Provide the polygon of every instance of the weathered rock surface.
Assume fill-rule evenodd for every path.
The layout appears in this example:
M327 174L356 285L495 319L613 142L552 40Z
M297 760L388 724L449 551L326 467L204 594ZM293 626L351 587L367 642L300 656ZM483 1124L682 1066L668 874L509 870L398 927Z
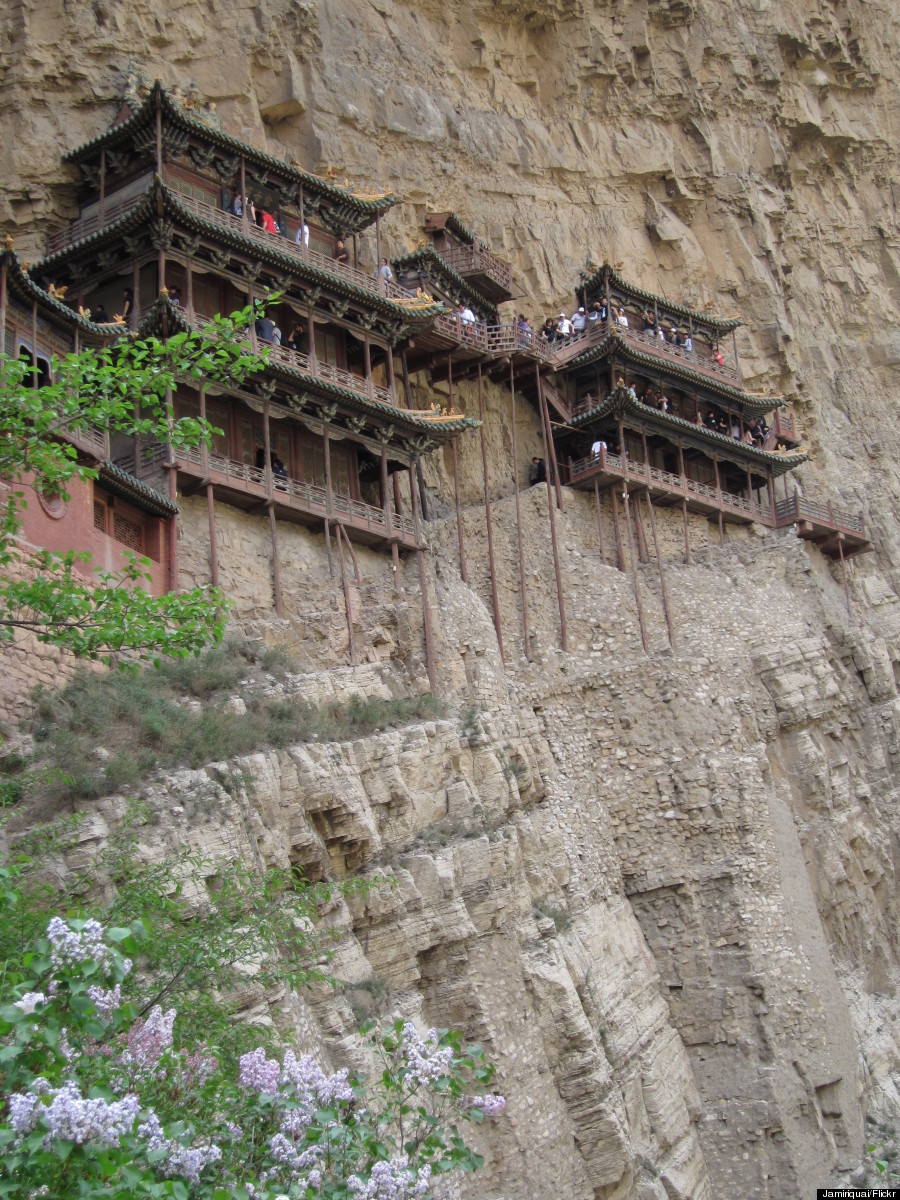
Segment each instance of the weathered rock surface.
M308 746L243 762L253 792L222 788L226 767L177 774L151 788L150 801L172 819L147 831L147 855L163 854L167 836L220 852L302 864L312 874L378 871L393 883L332 914L349 932L335 967L347 990L296 999L249 996L247 1002L335 1059L355 1056L356 1015L374 1004L465 1028L497 1057L509 1116L485 1133L486 1171L467 1192L482 1197L755 1197L788 1200L858 1168L867 1111L889 1128L900 1122L896 844L900 787L898 427L893 409L900 349L900 262L894 178L898 137L898 10L889 3L542 0L531 3L276 0L215 11L198 2L73 5L25 0L0 12L3 46L0 222L34 258L44 233L73 211L73 178L60 151L102 130L115 111L130 46L144 74L200 86L235 133L309 163L396 188L406 203L384 226L391 252L415 244L426 208L455 209L512 262L530 315L569 301L579 268L606 256L647 288L746 317L737 339L747 385L782 390L795 405L812 456L802 480L848 509L864 509L878 550L852 565L849 614L836 568L791 536L730 535L724 548L693 518L694 566L682 565L680 525L658 513L676 643L669 646L655 565L638 568L650 653L643 654L631 578L613 569L611 511L604 504L601 548L592 497L571 496L558 520L570 653L561 652L544 488L522 497L532 663L524 661L511 481L539 446L540 424L519 396L519 464L510 464L509 391L485 389L504 662L492 628L478 439L459 445L469 585L458 579L455 524L433 521L428 575L442 689L481 714L383 734L346 746ZM288 621L273 623L265 531L240 514L222 520L221 569L247 627L290 645L303 661L305 698L423 687L421 596L414 562L394 582L388 561L362 551L355 613L367 666L349 671L342 599L327 572L320 538L286 530ZM182 559L185 581L204 578L203 513L184 503ZM436 515L450 514L448 462L435 455L424 467ZM118 817L115 799L101 805L78 853L87 854Z

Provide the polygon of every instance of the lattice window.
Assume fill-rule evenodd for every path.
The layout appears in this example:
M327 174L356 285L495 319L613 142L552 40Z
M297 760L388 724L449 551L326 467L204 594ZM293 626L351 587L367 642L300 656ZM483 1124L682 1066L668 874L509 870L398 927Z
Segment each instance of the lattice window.
M104 533L106 532L106 506L103 501L95 499L93 505L93 522L96 529Z
M15 351L15 337L14 333L11 329L7 328L4 331L4 351L7 356L12 357Z
M143 553L143 533L142 526L116 512L113 516L113 534L115 539L139 553Z

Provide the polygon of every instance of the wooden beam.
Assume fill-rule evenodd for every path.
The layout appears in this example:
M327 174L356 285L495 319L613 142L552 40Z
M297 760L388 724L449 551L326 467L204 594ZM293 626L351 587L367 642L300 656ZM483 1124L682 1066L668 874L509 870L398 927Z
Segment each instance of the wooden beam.
M345 605L348 634L350 662L352 666L357 666L357 661L353 628L352 603L341 541L340 524L335 525L336 533L336 540Z
M639 589L637 573L637 557L630 516L630 507L627 480L623 480L623 495L626 527L629 544L629 552L632 583L642 644L645 653L649 653L642 603Z
M611 494L614 531L616 545L617 559L617 566L621 573L626 570L619 518L619 513L616 487L613 487Z
M662 601L671 649L675 650L674 624L669 603L665 572L658 542L653 508L649 488L645 494L650 520L652 536L660 580Z
M460 572L462 581L467 583L467 577L460 491L459 482L457 437L455 435L451 441L454 489ZM448 369L449 403L449 410L453 412L453 385L451 357L448 353L447 361Z
M332 556L330 526L333 509L333 495L331 487L330 448L329 444L328 427L325 423L323 431L324 462L326 486L326 515L324 527L327 554L330 574L333 579L333 560Z
M483 488L492 601L493 617L500 655L504 656L493 544L491 509L489 487L489 479L484 422L484 412L481 363L478 365L478 401L480 425L479 429L482 455L483 477Z
M423 616L427 671L432 692L436 690L436 675L431 622L430 607L424 558L424 549L422 548L412 464L409 469L410 498L417 546L416 550L423 607Z
M515 500L516 534L519 568L520 591L522 610L524 652L527 661L532 661L532 655L530 638L525 573L524 553L521 532L520 492L518 473L516 419L514 376L514 363L510 359L511 430L512 450L512 466Z
M567 651L567 626L556 531L554 501L550 479L547 483L547 493L552 552L556 579L558 603L560 619L560 642L562 650ZM539 383L539 393L545 463L549 461L548 455L554 453L552 438L547 410Z
M408 409L412 409L411 385L406 352L404 349L401 353L401 362L404 390L405 402Z
M690 544L687 499L687 479L682 445L680 440L677 445L679 460L679 467L682 489L682 505L683 527L685 547L685 561L686 565L692 565L692 560Z
M98 218L98 228L100 232L104 229L105 219L106 166L106 149L104 145L101 150L99 185Z
M606 557L603 526L602 519L601 505L598 480L595 478L594 483L594 487L596 511L598 531L600 546L601 563L606 566Z

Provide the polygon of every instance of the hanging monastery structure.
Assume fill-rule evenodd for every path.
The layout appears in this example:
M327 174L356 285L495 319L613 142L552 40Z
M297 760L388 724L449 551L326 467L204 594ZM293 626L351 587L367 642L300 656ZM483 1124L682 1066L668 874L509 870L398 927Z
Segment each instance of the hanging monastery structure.
M127 336L120 324L96 324L87 313L120 313L124 288L132 290L131 332L166 337L276 293L267 315L282 332L281 344L269 344L266 370L226 395L185 383L172 398L174 417L204 416L220 430L211 447L185 451L97 432L73 437L77 450L98 472L93 484L74 486L68 506L55 497L35 497L25 515L27 540L53 550L87 548L99 568L114 569L123 546L147 556L156 592L179 587L179 511L185 497L205 495L208 518L207 582L218 583L224 554L221 530L229 509L242 509L268 526L274 610L284 612L281 541L286 523L303 525L322 537L329 564L344 582L350 661L357 661L347 577L356 567L355 545L364 544L391 556L418 555L423 595L425 649L432 685L435 676L422 557L428 550L420 457L448 446L456 472L457 439L478 430L481 420L454 410L454 386L477 379L480 408L485 376L510 389L513 400L533 405L540 419L548 479L548 515L555 547L554 511L566 486L587 491L610 494L615 542L608 552L620 569L648 558L645 516L655 537L654 506L675 506L683 515L685 560L691 562L689 513L726 523L790 526L840 562L870 547L861 518L805 496L790 482L790 471L806 459L792 415L777 396L744 391L733 333L740 320L689 310L634 286L608 264L581 276L574 293L586 313L584 329L552 340L499 314L516 296L510 269L453 213L430 213L417 251L393 259L391 280L360 266L360 235L374 227L376 263L382 262L381 221L399 199L321 178L230 137L216 114L156 85L127 101L109 130L67 156L81 170L80 216L49 239L43 260L25 270L9 244L0 261L0 321L7 355L27 357L46 378L53 355ZM447 384L450 404L415 410L411 379ZM256 224L234 196L250 196L274 221L269 230ZM465 550L457 478L456 505L460 566L465 579ZM529 652L523 557L519 531L524 645ZM490 553L495 625L502 649L496 578ZM566 646L565 604L557 565L561 636ZM271 331L259 322L250 335L254 352ZM51 294L66 285L66 304Z

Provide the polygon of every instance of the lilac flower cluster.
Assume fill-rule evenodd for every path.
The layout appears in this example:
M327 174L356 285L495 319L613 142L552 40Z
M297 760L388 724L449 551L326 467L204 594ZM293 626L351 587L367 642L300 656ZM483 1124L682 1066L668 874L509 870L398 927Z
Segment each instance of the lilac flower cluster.
M354 1174L347 1179L347 1189L358 1200L411 1200L425 1196L430 1188L431 1168L427 1164L414 1174L405 1155L388 1161L377 1162L372 1168L367 1181Z
M155 1068L163 1054L172 1047L174 1023L177 1011L173 1008L163 1012L161 1006L155 1005L145 1019L137 1019L129 1031L127 1043L120 1058L122 1065L132 1069L137 1077L148 1074Z
M241 1087L262 1094L274 1095L277 1091L281 1069L276 1059L267 1060L263 1047L259 1047L254 1051L241 1056L239 1060L239 1082Z
M34 1013L38 1005L46 1003L47 999L46 995L41 992L27 992L19 1000L15 1001L15 1006L21 1009L25 1015L30 1015Z
M193 1184L198 1184L201 1174L205 1167L221 1159L222 1155L220 1148L214 1144L202 1146L185 1146L174 1140L167 1138L160 1122L155 1113L148 1111L138 1127L138 1136L146 1140L146 1148L149 1153L165 1150L165 1170L184 1178Z
M87 994L94 1004L96 1010L100 1015L111 1016L122 1004L121 986L117 983L113 989L106 989L96 985L89 987Z
M54 968L71 965L90 960L95 962L105 971L109 971L111 964L110 950L103 940L104 933L102 925L96 920L87 920L80 931L74 930L61 918L55 917L50 920L47 929L47 936L51 944L51 963ZM128 971L131 963L125 960Z
M131 1131L140 1109L139 1098L132 1093L115 1102L83 1097L77 1084L70 1080L57 1090L48 1087L45 1080L38 1079L28 1093L14 1095L9 1098L10 1126L18 1136L22 1137L41 1126L46 1129L48 1142L53 1138L68 1140L80 1145L88 1143L104 1146L117 1147L122 1136Z
M418 1085L426 1087L449 1073L453 1059L453 1051L451 1047L441 1047L436 1029L430 1029L423 1040L412 1022L407 1021L402 1028L400 1053L406 1062L406 1069Z
M486 1117L492 1117L499 1116L505 1109L505 1097L498 1095L483 1095L470 1097L469 1104L471 1108L480 1109Z

